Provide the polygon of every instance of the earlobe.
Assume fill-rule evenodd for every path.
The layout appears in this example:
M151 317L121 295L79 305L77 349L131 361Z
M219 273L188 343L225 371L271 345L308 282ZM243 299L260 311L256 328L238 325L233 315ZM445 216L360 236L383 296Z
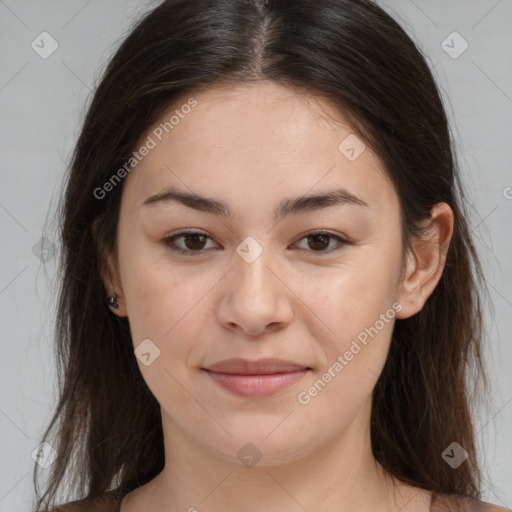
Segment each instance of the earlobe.
M107 262L102 265L101 272L101 277L106 291L105 306L109 308L111 312L120 317L126 317L127 315L126 306L122 289L117 278L117 273L113 270L110 257ZM116 278L112 278L113 274Z
M413 241L413 250L407 254L407 268L402 282L398 301L404 306L395 316L399 319L409 318L420 311L437 285L442 275L453 231L453 212L447 203L438 203L431 209L431 217L424 237Z

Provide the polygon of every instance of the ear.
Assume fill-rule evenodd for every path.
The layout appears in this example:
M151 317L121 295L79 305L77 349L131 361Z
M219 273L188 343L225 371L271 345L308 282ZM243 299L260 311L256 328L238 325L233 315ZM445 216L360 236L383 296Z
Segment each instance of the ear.
M118 270L118 266L114 260L114 256L98 243L98 239L97 235L101 219L97 218L94 222L92 228L94 240L98 248L98 253L100 274L105 290L105 305L111 312L120 317L127 317L127 310ZM115 293L117 303L119 307L116 309L107 304L106 299L112 297Z
M453 231L454 218L452 209L445 203L437 203L432 207L430 220L426 224L427 230L424 237L413 241L413 250L407 254L407 268L403 279L400 285L400 292L398 302L402 305L402 309L395 315L399 319L404 319L412 316L421 310L428 298L434 290L440 279L444 269L447 254Z

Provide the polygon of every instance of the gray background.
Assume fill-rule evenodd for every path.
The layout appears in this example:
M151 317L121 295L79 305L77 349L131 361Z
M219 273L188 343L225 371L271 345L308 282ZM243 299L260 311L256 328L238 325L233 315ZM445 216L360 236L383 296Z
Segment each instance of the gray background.
M52 337L55 303L57 251L53 257L51 245L42 256L36 249L46 223L49 229L44 235L57 244L52 216L59 196L65 164L74 143L89 94L106 61L133 21L156 2L125 0L67 0L28 1L0 0L0 32L2 57L0 63L1 152L0 223L1 227L0 320L3 332L2 342L0 402L0 512L29 512L33 504L31 453L38 445L55 403L56 383ZM483 455L485 500L512 507L512 441L508 431L512 426L512 305L511 252L512 168L512 0L396 0L380 2L400 23L425 52L438 80L452 124L466 187L474 207L470 221L492 295L493 307L486 308L488 343L486 353L493 392L477 421L478 441ZM45 30L59 43L56 51L44 60L30 45ZM462 51L463 39L449 35L457 31L470 46L457 59L446 53Z

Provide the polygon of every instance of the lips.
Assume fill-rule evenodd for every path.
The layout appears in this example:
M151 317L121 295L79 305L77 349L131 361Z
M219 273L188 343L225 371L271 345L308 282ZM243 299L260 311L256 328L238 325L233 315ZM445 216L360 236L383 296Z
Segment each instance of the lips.
M234 358L218 362L205 369L217 373L223 373L245 375L265 375L279 373L286 373L306 369L309 367L278 359L262 359L253 361L240 358Z
M260 398L270 396L298 382L312 368L280 359L262 359L254 361L238 358L233 358L216 363L204 369L213 380L224 389L238 396L254 398Z

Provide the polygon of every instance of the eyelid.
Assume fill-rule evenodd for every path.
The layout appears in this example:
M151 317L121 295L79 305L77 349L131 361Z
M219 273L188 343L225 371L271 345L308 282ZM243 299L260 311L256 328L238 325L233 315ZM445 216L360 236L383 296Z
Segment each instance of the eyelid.
M336 248L324 251L315 251L304 249L299 249L300 251L309 253L309 254L321 256L323 255L327 256L341 249L345 246L351 243L348 239L341 235L333 232L327 229L322 229L320 228L318 229L311 230L299 235L298 240L300 242L308 236L320 235L323 234L328 235L332 239L336 239L340 245ZM295 245L298 242L294 242Z
M213 240L212 237L205 232L201 230L190 228L191 229L186 229L170 235L166 235L161 241L167 248L176 253L181 254L187 255L196 256L203 254L206 252L204 249L197 251L186 250L170 246L173 241L181 236L187 235L191 235L196 234L205 236L208 239Z

